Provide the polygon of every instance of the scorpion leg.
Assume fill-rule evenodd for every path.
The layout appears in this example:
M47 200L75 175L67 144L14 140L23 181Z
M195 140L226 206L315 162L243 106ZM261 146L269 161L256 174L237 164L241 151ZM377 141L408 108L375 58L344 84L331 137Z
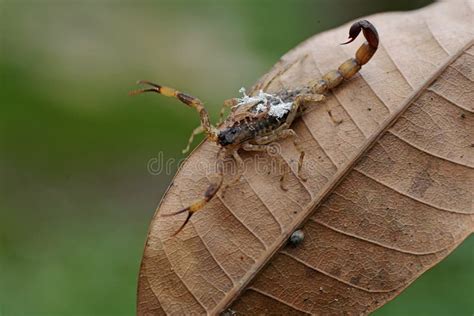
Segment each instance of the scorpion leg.
M327 112L329 116L335 125L338 125L342 123L344 121L341 119L336 119L333 115L331 109L327 110Z
M219 120L217 124L217 126L221 124L224 120L224 116L225 110L226 108L230 108L238 104L238 99L236 98L231 98L233 99L228 99L224 101L220 111L219 114Z
M208 112L204 107L203 103L197 98L169 87L163 86L147 81L138 81L138 84L142 84L150 86L150 88L141 89L132 91L128 94L133 95L150 92L161 94L165 96L177 98L179 100L190 107L195 109L199 113L202 127L206 133L209 139L216 141L218 133L215 127L211 125L209 118Z
M321 94L300 94L302 95L298 95L295 99L295 102L297 105L298 110L299 114L302 114L309 110L314 104L321 102L325 100L325 96Z
M269 155L274 156L276 155L283 163L285 169L280 178L280 186L283 191L288 191L288 190L284 185L284 184L286 177L290 170L286 163L283 159L278 153L274 153L274 146L273 146L269 144L255 144L245 143L242 145L242 149L246 151L267 152Z
M223 198L226 191L230 186L235 184L239 181L242 176L244 172L244 162L238 153L238 149L235 149L232 153L232 157L233 157L237 165L236 175L233 180L228 183L225 184L221 190L220 193L221 198Z
M183 155L184 154L188 152L193 141L195 136L200 134L204 132L204 129L201 125L194 129L189 139L186 147L182 151Z
M223 173L221 164L219 162L222 160L218 159L218 166L217 164L218 169L217 178L212 181L207 188L204 194L204 197L195 201L189 206L177 211L172 213L162 214L159 216L166 217L173 216L179 214L187 212L187 217L183 223L180 227L172 236L176 236L186 225L189 221L193 214L204 208L204 207L218 192L222 185L223 181ZM219 159L221 151L220 149L217 155Z
M289 129L280 130L271 135L260 137L255 139L255 143L260 144L268 144L272 142L284 139L290 137L292 137L293 144L299 153L298 167L297 172L299 178L303 181L307 181L307 178L302 175L302 168L303 162L305 155L305 151L301 148L300 139L294 130L287 128Z
M349 59L340 65L338 69L330 71L323 76L313 87L313 91L317 93L322 94L336 87L345 79L349 79L357 73L361 68L361 66L367 63L375 53L378 47L379 39L377 31L373 25L366 20L362 20L354 23L349 30L349 40L342 45L347 44L355 40L361 31L362 31L366 40L357 51L354 58Z
M321 94L303 94L296 97L295 101L298 105L298 110L300 115L303 114L311 108L314 104L325 100L325 96ZM328 109L327 112L332 121L337 125L341 124L343 120L334 118L334 117L330 109Z

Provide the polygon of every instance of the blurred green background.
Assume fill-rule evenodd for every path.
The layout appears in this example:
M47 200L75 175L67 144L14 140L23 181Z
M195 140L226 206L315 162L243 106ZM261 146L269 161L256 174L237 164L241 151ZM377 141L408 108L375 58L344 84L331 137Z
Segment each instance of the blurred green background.
M127 97L137 79L148 79L179 88L205 100L214 118L223 99L235 96L241 86L249 87L276 62L281 55L311 35L364 15L391 10L407 10L422 7L431 1L327 0L311 1L120 1L2 0L0 4L0 178L0 315L129 315L134 313L137 273L150 219L176 168L168 175L152 175L147 170L147 162L161 151L168 158L182 159L181 152L192 129L199 124L196 114L177 102L161 97ZM470 315L474 312L473 237L448 258L421 278L398 298L378 311L376 315Z

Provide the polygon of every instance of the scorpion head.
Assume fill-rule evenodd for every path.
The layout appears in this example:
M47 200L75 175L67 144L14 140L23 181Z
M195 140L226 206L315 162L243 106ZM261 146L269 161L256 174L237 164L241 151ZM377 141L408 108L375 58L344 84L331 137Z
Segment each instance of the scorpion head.
M238 144L242 135L241 134L241 128L238 126L234 126L223 129L219 132L217 141L219 145L224 146L230 145L233 144Z

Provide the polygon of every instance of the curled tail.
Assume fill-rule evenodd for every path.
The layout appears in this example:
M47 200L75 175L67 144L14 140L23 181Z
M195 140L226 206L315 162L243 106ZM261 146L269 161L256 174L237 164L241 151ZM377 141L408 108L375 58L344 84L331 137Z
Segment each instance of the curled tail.
M341 45L344 45L350 43L355 40L362 30L366 40L357 51L354 58L349 59L340 65L338 69L330 71L327 73L314 85L313 90L315 93L322 94L337 86L345 79L349 79L353 76L360 70L362 65L366 64L372 57L378 48L379 40L378 33L374 26L368 20L362 20L354 23L349 30L349 40Z

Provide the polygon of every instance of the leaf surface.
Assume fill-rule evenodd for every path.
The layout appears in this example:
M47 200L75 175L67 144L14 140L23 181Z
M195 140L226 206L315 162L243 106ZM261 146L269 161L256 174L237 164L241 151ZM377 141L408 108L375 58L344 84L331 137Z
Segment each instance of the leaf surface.
M138 292L138 314L216 314L230 308L240 314L343 314L367 314L395 297L421 274L444 258L474 231L473 189L474 185L474 1L440 2L417 11L402 13L387 13L366 17L377 27L380 37L380 46L373 59L352 79L331 92L325 102L317 106L292 126L300 137L306 154L304 168L308 181L303 183L296 176L297 153L290 140L281 143L283 158L293 171L288 180L288 192L279 188L279 173L267 168L273 160L266 155L242 154L247 163L244 175L239 183L228 189L224 198L215 198L175 237L171 237L186 216L160 217L159 213L171 213L188 205L203 194L209 182L209 167L215 159L218 146L206 141L197 148L180 168L152 220L140 270ZM253 88L271 92L305 86L353 55L363 38L348 46L336 45L347 36L348 24L312 37L285 55ZM286 246L289 235L299 227L305 232L305 241L297 247Z

